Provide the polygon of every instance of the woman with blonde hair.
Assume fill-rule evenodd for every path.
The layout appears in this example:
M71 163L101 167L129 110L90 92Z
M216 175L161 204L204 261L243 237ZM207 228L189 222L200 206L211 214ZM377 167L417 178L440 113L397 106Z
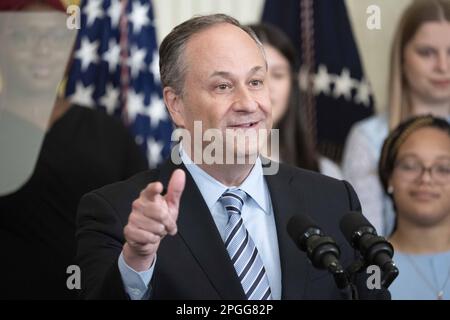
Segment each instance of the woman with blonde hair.
M393 226L393 213L392 202L384 195L376 170L382 144L389 131L403 121L415 115L432 114L450 120L450 0L415 0L406 10L401 18L394 37L391 54L391 62L389 82L389 98L387 112L369 118L355 124L349 134L344 152L343 163L344 178L350 181L355 188L362 204L363 212L381 234L389 234Z

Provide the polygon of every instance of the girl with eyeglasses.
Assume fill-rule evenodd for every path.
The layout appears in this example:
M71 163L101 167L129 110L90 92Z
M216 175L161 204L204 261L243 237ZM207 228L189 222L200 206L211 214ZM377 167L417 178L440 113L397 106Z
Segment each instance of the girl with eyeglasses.
M450 124L445 120L428 115L415 117L403 123L394 130L384 142L379 164L379 175L384 191L393 201L396 215L394 231L390 236L390 240L395 249L394 259L401 273L389 289L393 299L450 299Z

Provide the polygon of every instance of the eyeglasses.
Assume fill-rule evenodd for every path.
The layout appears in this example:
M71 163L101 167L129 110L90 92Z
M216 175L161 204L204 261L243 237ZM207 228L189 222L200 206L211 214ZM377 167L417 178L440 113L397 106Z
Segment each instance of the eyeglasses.
M416 160L406 159L408 160L401 160L396 163L395 168L400 176L405 180L409 181L413 181L424 175L425 171L429 173L431 178L438 184L445 184L450 183L450 161L446 161L441 163L437 163L429 167L425 167L422 163Z

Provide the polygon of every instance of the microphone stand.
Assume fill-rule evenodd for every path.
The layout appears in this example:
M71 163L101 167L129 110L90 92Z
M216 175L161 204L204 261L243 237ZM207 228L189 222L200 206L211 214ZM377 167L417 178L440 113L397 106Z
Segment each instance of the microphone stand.
M354 280L357 274L363 272L366 267L368 267L368 263L361 257L352 263L345 271L345 275L348 285L342 288L338 286L338 283L335 277L335 281L343 296L347 300L359 300L359 295L356 287L354 283ZM393 262L385 264L382 268L383 274L381 281L381 288L387 289L394 280L398 276L399 272L397 268Z
M351 291L351 300L359 300L359 294L356 286L354 282L355 279L357 274L362 272L364 269L366 264L364 260L360 258L352 263L345 271L345 273L349 283L349 287Z
M357 295L356 288L351 280L348 276L347 272L343 270L343 268L335 263L329 264L328 270L333 276L336 285L340 292L342 296L345 300L357 300Z

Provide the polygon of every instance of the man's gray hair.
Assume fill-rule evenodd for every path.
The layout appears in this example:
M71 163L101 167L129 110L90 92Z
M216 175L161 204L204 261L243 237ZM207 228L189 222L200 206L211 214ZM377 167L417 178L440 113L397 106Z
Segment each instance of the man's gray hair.
M217 24L228 23L241 29L247 33L257 44L265 58L263 47L261 43L253 31L249 28L240 24L239 21L232 17L224 14L214 14L210 15L195 16L177 26L165 37L160 46L159 52L160 60L159 62L162 87L172 87L177 95L182 95L184 86L185 74L187 68L184 57L184 54L187 42L191 36Z

